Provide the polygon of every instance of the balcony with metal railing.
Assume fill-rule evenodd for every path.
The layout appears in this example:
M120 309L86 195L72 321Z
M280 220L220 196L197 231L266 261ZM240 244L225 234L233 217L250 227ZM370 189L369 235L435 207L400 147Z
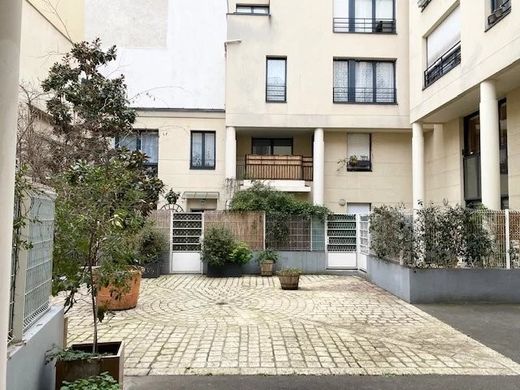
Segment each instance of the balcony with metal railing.
M313 181L313 158L311 157L292 155L288 156L274 155L256 155L250 154L245 156L244 160L237 161L237 180L286 180Z
M333 31L336 33L373 33L392 34L396 33L396 20L391 18L359 18L337 17L333 17Z
M434 62L425 70L424 75L424 88L428 87L445 75L461 63L461 42L459 41Z
M396 104L396 88L383 88L361 87L333 87L333 103L349 103L372 104Z
M274 84L267 84L266 87L266 101L269 102L282 103L286 102L286 85Z

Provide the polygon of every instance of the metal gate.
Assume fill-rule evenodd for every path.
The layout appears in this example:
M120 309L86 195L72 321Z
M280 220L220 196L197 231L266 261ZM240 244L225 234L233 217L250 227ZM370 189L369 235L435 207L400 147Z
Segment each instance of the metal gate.
M182 213L172 212L171 219L171 245L170 268L170 273L202 273L201 250L201 244L203 233L203 213Z
M363 271L367 272L367 260L370 250L370 215L363 215L359 217L359 240L358 263L358 268Z
M358 227L356 215L342 214L333 214L328 217L326 223L326 230L327 268L332 269L357 269L357 245Z

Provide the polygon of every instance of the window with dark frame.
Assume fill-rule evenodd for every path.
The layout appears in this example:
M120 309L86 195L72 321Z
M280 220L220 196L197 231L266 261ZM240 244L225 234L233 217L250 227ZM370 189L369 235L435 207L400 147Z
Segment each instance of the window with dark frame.
M395 67L395 61L376 61L349 59L334 59L333 66L333 103L340 103L388 104L393 104L397 103L396 94Z
M251 149L253 155L276 155L289 156L293 154L293 138L252 138L252 151Z
M145 167L149 168L157 174L158 166L158 145L159 137L158 130L140 130L138 132L115 138L115 148L125 148L131 151L140 151L147 156L147 161L144 163Z
M372 171L372 166L371 155L372 137L372 133L347 133L347 171Z
M190 169L210 170L215 169L216 157L216 135L215 131L192 131L191 134L190 161Z
M269 6L267 5L249 5L237 4L236 7L236 13L239 14L264 15L269 15Z
M488 29L495 25L497 23L503 18L510 13L511 9L511 0L491 0L491 12L487 19L488 25Z
M284 103L288 100L286 95L287 89L286 81L287 75L287 57L267 57L266 62L266 102L280 103Z
M395 0L334 0L333 30L336 33L396 33L395 8Z

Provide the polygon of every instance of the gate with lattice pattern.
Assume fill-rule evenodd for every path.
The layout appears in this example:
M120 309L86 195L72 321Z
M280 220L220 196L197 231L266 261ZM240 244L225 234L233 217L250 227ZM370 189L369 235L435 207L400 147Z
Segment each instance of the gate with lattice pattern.
M326 223L326 239L327 261L327 268L332 269L357 269L357 261L358 227L356 215L344 214L333 214L328 217Z
M170 273L202 273L203 269L201 259L201 245L203 233L203 229L204 217L203 213L187 212L172 212L171 219L171 242Z

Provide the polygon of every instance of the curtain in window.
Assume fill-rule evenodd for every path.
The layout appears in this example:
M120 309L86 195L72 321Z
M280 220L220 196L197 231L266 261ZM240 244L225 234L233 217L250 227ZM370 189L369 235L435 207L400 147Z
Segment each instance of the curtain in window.
M121 148L125 148L131 151L133 151L137 150L137 136L134 134L127 134L129 135L122 136L118 141L118 147Z
M203 149L202 141L203 133L192 133L192 142L191 161L191 165L195 167L202 167L202 163Z
M355 16L356 20L355 31L358 32L372 32L372 17L373 19L372 10L372 0L355 0Z
M432 65L437 60L451 49L456 43L460 41L460 32L461 28L460 15L460 5L449 15L441 23L427 38L427 58L428 66Z
M148 158L148 163L158 164L158 133L145 132L141 134L141 150Z
M204 166L207 167L214 167L215 165L215 134L213 133L205 133L204 158Z
M334 0L334 8L333 12L334 18L334 32L349 32L349 0Z
M387 19L393 19L393 15L394 7L393 0L375 0L376 14L376 20Z
M370 160L370 134L366 134L349 133L347 136L347 140L348 158L356 156L358 160Z
M355 75L356 80L355 85L355 102L373 102L373 64L370 62L356 62L355 65L356 72Z
M284 86L285 84L285 66L286 62L285 59L268 59L268 70L267 81L269 85L273 85Z
M338 60L334 62L334 101L348 101L348 95L349 77L348 79L349 71L349 62L347 61Z
M376 65L376 101L379 102L390 103L394 102L394 63L388 62L378 62Z

